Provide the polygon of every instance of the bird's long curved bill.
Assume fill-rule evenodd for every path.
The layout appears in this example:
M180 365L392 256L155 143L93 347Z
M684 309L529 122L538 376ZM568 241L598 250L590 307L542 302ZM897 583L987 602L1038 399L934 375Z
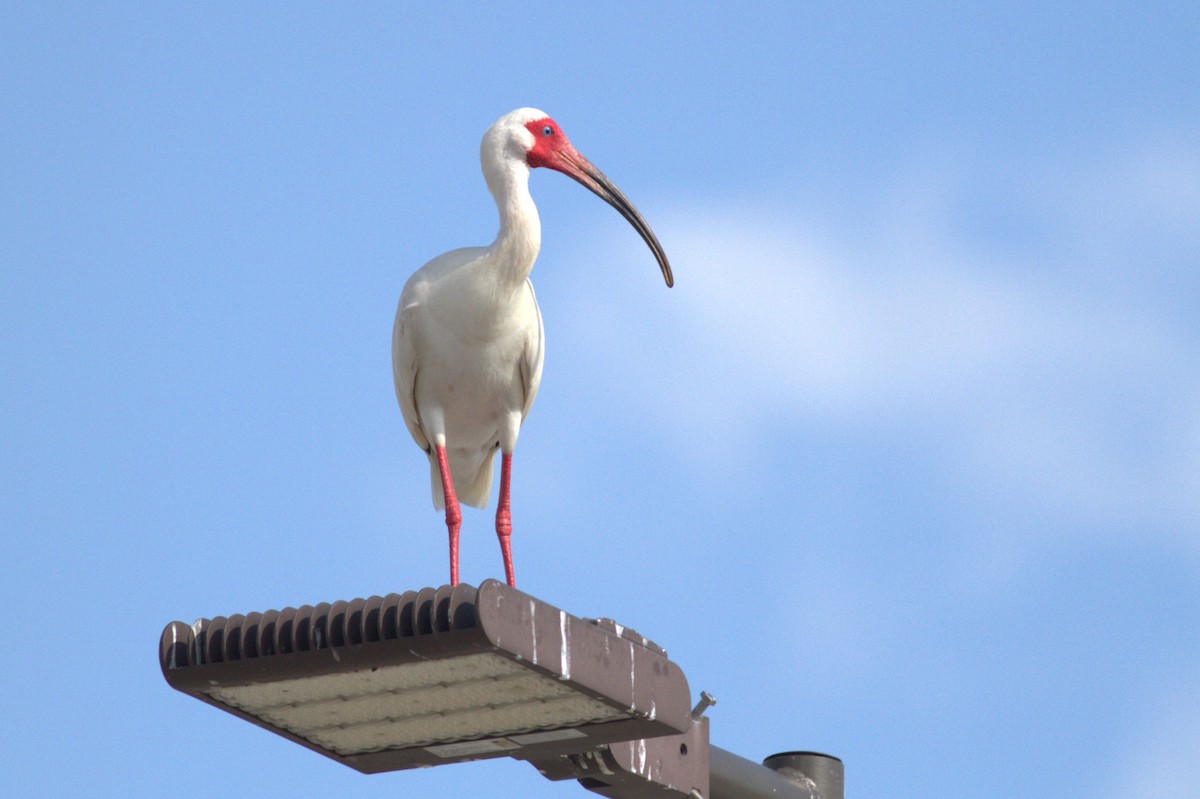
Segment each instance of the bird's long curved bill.
M658 262L667 286L672 288L674 281L672 271L664 251L652 230L633 204L628 199L601 171L577 151L572 148L567 152L563 152L558 163L552 166L583 185L616 209L639 233L653 252Z

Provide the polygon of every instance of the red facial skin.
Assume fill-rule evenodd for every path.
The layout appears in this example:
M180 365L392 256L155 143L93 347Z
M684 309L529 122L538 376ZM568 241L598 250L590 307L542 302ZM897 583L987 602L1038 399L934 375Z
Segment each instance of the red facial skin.
M534 146L528 153L526 159L529 167L540 167L559 168L561 162L559 157L561 153L574 150L569 141L556 122L547 117L527 123L526 127L534 137ZM546 134L547 127L551 133Z

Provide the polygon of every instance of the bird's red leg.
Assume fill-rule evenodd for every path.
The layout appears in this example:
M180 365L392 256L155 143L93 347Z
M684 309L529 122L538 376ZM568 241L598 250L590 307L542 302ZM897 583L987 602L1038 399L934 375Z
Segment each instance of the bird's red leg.
M445 517L449 535L450 561L450 583L453 587L459 583L459 537L461 526L461 511L454 489L444 447L436 445L435 449L444 493Z
M501 464L500 494L496 517L496 530L502 552L507 583L515 588L515 581L511 550L511 533L510 490L512 453L502 453Z

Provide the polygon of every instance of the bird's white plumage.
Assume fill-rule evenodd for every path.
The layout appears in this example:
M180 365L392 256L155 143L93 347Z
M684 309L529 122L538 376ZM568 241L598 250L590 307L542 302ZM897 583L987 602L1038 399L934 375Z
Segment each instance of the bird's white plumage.
M540 248L540 222L528 189L529 167L524 158L533 142L525 123L547 116L536 109L519 109L499 119L486 133L480 148L484 175L500 212L500 231L491 246L454 250L432 260L411 276L402 292L393 329L393 369L397 397L410 435L430 455L432 495L435 508L443 509L444 495L433 447L443 445L459 501L480 508L487 504L496 449L510 453L539 388L544 354L544 336L541 315L528 277Z

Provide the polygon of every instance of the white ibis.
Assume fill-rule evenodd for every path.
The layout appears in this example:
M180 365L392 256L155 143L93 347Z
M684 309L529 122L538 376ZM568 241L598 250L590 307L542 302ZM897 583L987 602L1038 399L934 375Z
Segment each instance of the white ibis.
M485 508L490 493L495 450L501 451L501 483L495 522L508 585L515 585L511 551L510 487L512 455L520 428L538 392L544 353L543 324L529 276L541 245L540 220L528 188L531 167L547 167L569 175L617 209L638 231L654 253L669 288L674 279L663 249L638 211L614 185L570 144L557 123L542 111L524 107L502 116L486 131L481 144L482 171L499 210L500 230L491 246L456 249L433 259L411 275L401 294L393 331L393 367L396 393L408 431L429 457L434 508L444 510L449 536L451 585L458 585L458 555L461 520L460 502Z

